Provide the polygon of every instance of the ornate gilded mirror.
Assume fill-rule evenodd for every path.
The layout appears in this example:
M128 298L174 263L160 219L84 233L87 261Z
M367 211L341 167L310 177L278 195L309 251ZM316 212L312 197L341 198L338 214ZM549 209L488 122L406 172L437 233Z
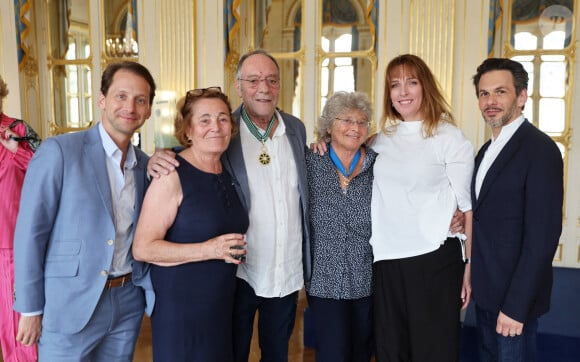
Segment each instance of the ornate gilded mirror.
M375 50L376 28L376 3L363 0L324 0L321 5L322 9L319 21L321 31L320 38L321 56L320 69L320 111L324 106L327 98L337 91L358 91L367 93L372 100L374 85L374 77L376 66Z
M82 0L47 0L48 41L49 63L52 86L53 112L52 133L58 134L88 127L93 121L91 82L91 65L92 55L91 48L90 19L89 2Z
M105 62L117 59L128 58L137 58L139 54L137 23L137 0L103 0L104 30L103 46Z

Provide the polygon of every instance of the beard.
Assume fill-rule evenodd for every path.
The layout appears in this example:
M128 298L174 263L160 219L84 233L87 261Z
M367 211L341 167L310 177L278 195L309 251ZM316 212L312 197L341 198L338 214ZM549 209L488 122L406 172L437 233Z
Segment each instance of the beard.
M518 114L518 105L514 102L500 118L495 118L487 117L485 114L486 108L482 114L485 121L492 129L496 128L500 128L509 123L518 117L521 113L520 111Z

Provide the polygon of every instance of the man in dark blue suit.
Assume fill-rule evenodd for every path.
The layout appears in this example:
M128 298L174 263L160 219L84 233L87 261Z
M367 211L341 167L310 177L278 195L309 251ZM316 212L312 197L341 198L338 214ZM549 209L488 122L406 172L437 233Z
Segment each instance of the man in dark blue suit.
M473 219L472 285L476 308L479 356L481 361L535 361L537 324L538 317L549 310L552 281L552 261L561 233L563 193L563 165L561 153L553 140L527 121L522 113L527 97L528 74L520 63L507 59L487 59L477 69L474 82L481 112L486 123L491 127L492 137L480 150L476 156L472 187Z

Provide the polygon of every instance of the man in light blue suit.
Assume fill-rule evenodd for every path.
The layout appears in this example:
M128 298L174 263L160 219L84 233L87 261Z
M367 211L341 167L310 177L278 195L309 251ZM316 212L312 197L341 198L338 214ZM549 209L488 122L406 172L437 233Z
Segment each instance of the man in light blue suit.
M147 183L146 168L148 157L130 142L134 133L149 118L155 91L155 83L149 71L143 66L134 62L111 63L103 73L98 104L102 112L102 121L87 131L63 135L45 140L31 161L24 183L20 210L15 231L15 300L14 309L22 313L17 339L26 346L38 341L40 361L131 361L145 308L145 293L142 287L150 287L144 265L133 260L131 249L133 235Z

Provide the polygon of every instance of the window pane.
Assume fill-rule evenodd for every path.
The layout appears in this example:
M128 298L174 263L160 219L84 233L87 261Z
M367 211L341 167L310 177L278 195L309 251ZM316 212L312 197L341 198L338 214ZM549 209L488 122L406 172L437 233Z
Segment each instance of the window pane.
M351 66L342 66L335 68L334 81L334 92L339 91L348 91L350 92L355 90L353 67Z
M325 97L328 96L328 91L329 75L329 71L328 67L322 67L321 70L321 96ZM328 63L328 59L326 59L327 64Z
M541 55L541 60L544 61L563 61L565 60L565 56L563 55Z
M518 50L533 50L537 48L537 37L527 32L519 32L521 33L516 33L514 37L515 41L514 48Z
M564 31L554 31L546 35L543 39L543 49L563 49L564 47L565 39L565 35L566 35Z
M541 98L539 104L539 128L546 133L561 133L564 131L565 123L565 103L563 99L545 98Z
M530 97L528 97L524 107L523 113L525 117L528 121L532 122L534 121L533 104L533 99Z
M521 55L519 56L515 56L511 58L515 61L522 62L530 62L533 60L534 56L532 55Z
M344 34L346 35L342 35L336 39L335 44L335 51L338 52L350 52L352 48L352 36L349 34Z
M556 142L556 144L560 151L562 155L562 158L566 157L565 156L566 151L566 147L561 143L560 142Z
M81 126L84 127L88 126L91 121L93 120L92 109L92 98L90 97L85 97L87 98L83 98L84 108L84 112Z
M320 69L321 79L320 87L321 91L321 98L320 109L321 111L325 101L324 98L337 91L356 91L363 92L372 97L373 81L373 69L371 60L364 57L356 57L350 58L342 57L340 58L327 58L331 67L323 67ZM338 62L337 59L342 59L342 62ZM345 61L347 58L349 61Z
M78 92L77 84L78 80L77 71L76 66L72 65L68 65L66 66L67 74L67 93L76 95Z
M564 62L543 62L540 67L540 97L564 97L565 93L566 68Z
M532 96L534 92L533 93L534 87L534 64L530 61L523 61L521 62L520 62L526 71L527 71L529 79L528 82L528 96ZM532 55L532 59L529 60L533 60L533 56Z
M322 37L321 45L322 49L326 52L329 52L330 50L330 42L328 38Z
M76 45L74 42L74 38L72 37L67 38L69 39L68 49L65 56L65 59L69 60L72 59L76 59Z
M76 97L71 97L68 99L69 109L69 127L79 127L79 105L78 98Z
M88 66L84 66L82 67L83 81L83 90L84 95L86 95L90 96L91 94L91 72L89 67Z

